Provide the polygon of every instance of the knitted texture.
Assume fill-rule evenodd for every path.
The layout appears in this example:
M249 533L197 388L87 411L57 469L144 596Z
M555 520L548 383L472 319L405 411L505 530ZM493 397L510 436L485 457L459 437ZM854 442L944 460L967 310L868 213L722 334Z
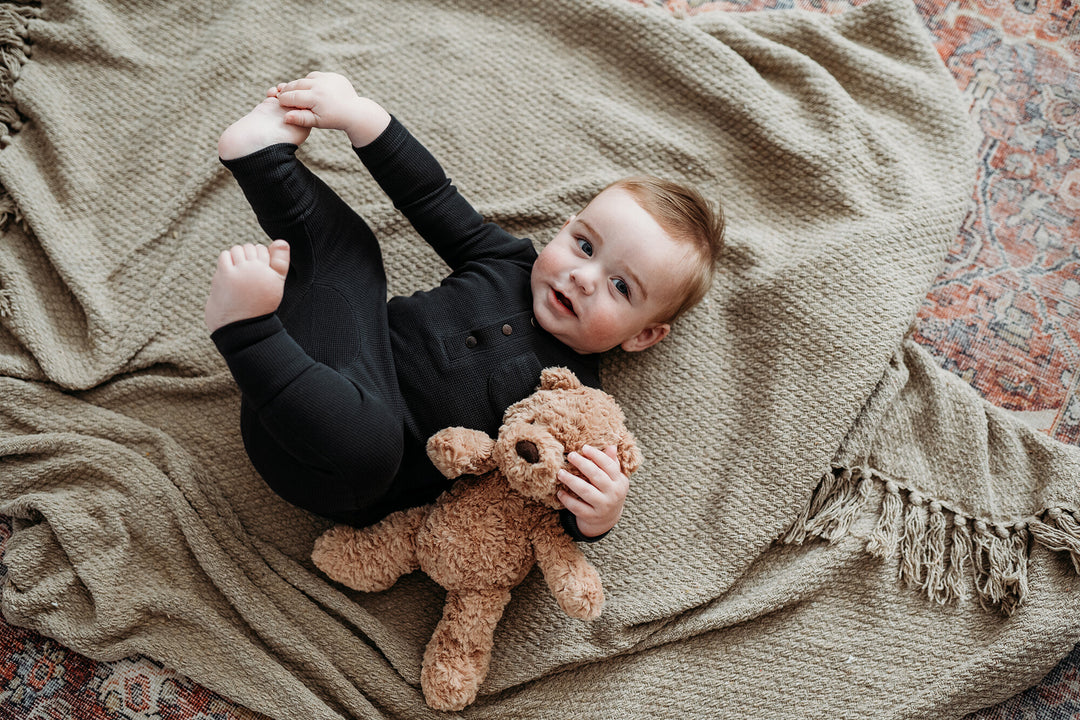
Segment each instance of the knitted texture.
M237 393L202 326L201 311L218 251L262 236L240 193L214 156L217 134L261 99L266 86L320 69L341 71L404 120L483 214L541 245L605 183L637 171L690 182L726 206L730 239L713 292L656 349L608 357L603 375L645 452L621 523L606 540L583 549L604 578L605 615L585 627L562 616L536 573L520 586L498 629L490 673L470 714L476 717L952 717L1002 699L1040 679L1080 638L1074 569L1077 453L1014 426L902 341L967 207L974 157L966 113L914 10L903 0L880 0L835 18L791 11L682 18L612 0L455 0L158 4L72 0L3 8L34 48L10 89L23 124L0 154L0 182L21 222L8 222L0 243L0 512L15 517L1 604L5 617L99 660L144 653L271 718L425 716L418 685L421 655L443 603L438 589L416 574L383 593L356 595L326 580L308 561L313 541L329 525L273 497L250 468L239 441ZM383 242L392 293L435 284L445 269L389 206L339 134L316 132L300 151L306 162L365 217Z

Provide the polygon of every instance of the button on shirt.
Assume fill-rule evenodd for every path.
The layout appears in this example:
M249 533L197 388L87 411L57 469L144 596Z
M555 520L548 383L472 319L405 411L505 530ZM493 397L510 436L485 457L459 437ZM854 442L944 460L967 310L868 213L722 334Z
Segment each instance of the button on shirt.
M377 141L356 151L388 196L452 270L436 288L390 299L387 305L392 350L401 391L407 406L406 429L413 443L423 445L432 434L448 426L464 426L496 435L506 407L534 392L543 367L567 366L586 384L599 388L599 355L579 355L533 322L530 271L538 254L529 239L516 237L485 219L460 195L430 153L395 119Z

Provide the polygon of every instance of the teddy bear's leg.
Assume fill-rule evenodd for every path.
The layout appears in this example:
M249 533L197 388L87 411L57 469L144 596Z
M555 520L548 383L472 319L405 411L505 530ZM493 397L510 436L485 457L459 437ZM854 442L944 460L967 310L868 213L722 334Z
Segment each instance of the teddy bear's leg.
M560 606L569 617L591 621L600 615L604 602L604 591L599 574L561 527L556 515L552 513L537 523L532 536L537 562L548 584L549 588Z
M316 540L311 557L316 566L332 579L354 589L369 592L382 591L393 585L398 578L419 568L416 552L416 535L428 512L429 505L391 514L374 526L361 528L339 525L332 527Z
M493 642L494 630L510 598L509 589L448 591L443 616L426 648L421 677L421 684L428 704L438 710L460 710L475 700L479 686L487 674Z

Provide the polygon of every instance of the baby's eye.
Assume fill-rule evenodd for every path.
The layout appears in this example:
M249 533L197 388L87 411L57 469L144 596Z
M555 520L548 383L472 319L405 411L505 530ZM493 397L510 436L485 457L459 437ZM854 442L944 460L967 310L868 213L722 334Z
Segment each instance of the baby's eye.
M592 256L593 252L593 248L590 242L583 238L577 238L577 243L580 249L588 256Z
M628 297L630 292L629 288L627 284L623 279L619 278L614 278L613 283L617 291L621 294Z

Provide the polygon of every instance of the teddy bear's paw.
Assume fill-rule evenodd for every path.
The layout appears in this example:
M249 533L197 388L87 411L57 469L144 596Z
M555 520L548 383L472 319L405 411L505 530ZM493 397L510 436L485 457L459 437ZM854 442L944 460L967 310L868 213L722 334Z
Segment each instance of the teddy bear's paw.
M484 432L458 427L450 427L435 433L427 442L426 451L429 458L435 466L445 477L453 479L467 474L482 474L494 468L492 457L492 450L496 442Z
M600 616L605 600L603 589L599 582L584 582L568 588L558 596L559 605L568 616L576 619L587 620L593 620Z
M477 668L466 658L458 657L423 666L421 684L427 704L434 709L444 711L460 711L473 702L476 698L480 680L477 674Z
M400 576L414 570L418 565L410 543L403 539L394 542L393 537L369 527L361 529L340 525L329 529L315 541L311 557L316 566L332 579L353 589L368 592L382 591L393 585Z

